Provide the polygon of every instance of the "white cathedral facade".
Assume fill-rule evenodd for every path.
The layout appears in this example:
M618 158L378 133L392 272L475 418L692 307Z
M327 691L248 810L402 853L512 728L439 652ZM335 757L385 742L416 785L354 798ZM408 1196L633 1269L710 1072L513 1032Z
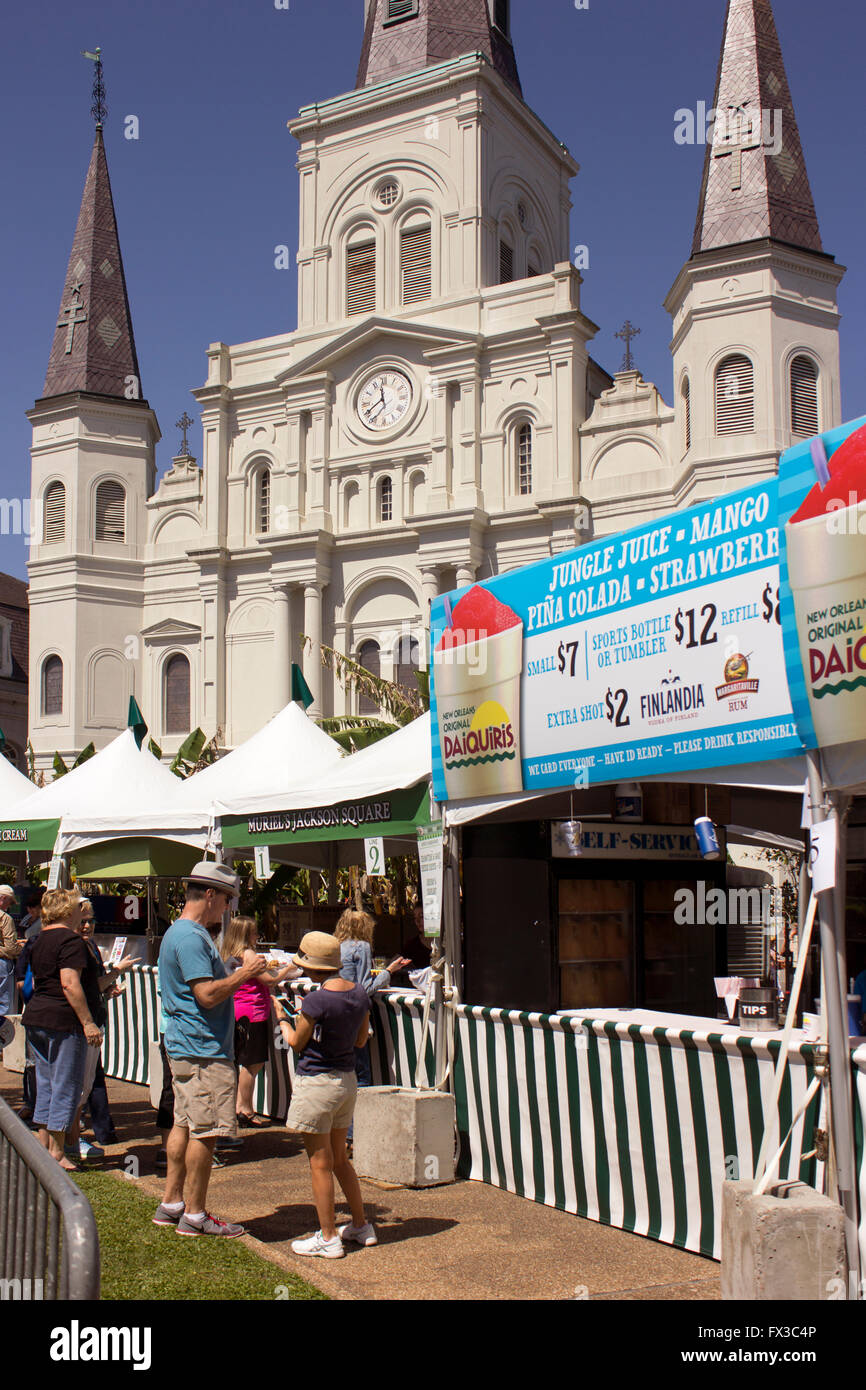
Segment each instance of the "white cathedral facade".
M664 302L672 317L673 405L635 370L609 375L588 353L597 328L581 310L581 274L572 262L569 229L576 161L522 98L505 0L366 0L361 61L355 89L302 110L290 128L299 143L298 327L276 338L208 348L206 382L195 392L202 438L156 483L157 420L142 392L101 132L97 131L43 393L33 408L32 493L43 505L44 527L30 559L30 736L39 767L115 736L133 693L167 756L196 725L233 748L291 699L291 663L302 658L317 714L356 712L356 705L321 667L316 644L323 641L383 675L405 679L424 654L429 599L438 593L520 566L767 476L793 441L840 422L837 288L844 270L823 250L769 0L729 0L715 106L739 113L724 141L708 146L692 253ZM782 145L771 151L754 133L766 108L782 112Z

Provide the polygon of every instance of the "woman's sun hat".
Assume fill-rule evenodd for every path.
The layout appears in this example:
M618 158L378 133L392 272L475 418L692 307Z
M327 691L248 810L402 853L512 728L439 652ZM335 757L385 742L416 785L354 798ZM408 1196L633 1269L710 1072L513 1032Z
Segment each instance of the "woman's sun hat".
M334 936L320 931L306 933L301 940L298 952L294 956L292 961L300 967L325 973L338 973L342 964L340 944Z

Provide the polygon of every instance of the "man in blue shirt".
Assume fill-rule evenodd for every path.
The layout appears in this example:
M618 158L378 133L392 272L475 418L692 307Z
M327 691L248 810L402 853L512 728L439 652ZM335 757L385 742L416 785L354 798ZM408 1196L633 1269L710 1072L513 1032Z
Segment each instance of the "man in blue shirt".
M217 934L230 904L239 895L240 881L228 866L203 861L189 875L184 912L164 936L159 957L159 976L163 1012L166 1020L165 1045L171 1068L175 1107L174 1126L167 1140L167 1174L164 1198L154 1218L154 1225L174 1225L180 1235L238 1236L244 1233L242 1225L215 1220L206 1210L205 1204L216 1138L236 1136L236 1072L233 1064L234 1022L233 995L242 984L266 970L266 960L258 955L230 975L211 938Z

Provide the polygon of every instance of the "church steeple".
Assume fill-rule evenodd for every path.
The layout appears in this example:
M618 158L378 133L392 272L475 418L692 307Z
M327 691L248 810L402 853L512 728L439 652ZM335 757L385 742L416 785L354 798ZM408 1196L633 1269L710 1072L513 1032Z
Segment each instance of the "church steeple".
M820 232L770 0L729 0L714 103L717 115L713 142L707 149L692 254L767 238L818 253L822 251Z
M510 0L365 0L365 30L356 86L360 88L423 69L472 52L481 52L518 95L522 95L510 33Z
M118 398L141 400L142 390L101 125L98 121L56 325L42 398L80 392Z

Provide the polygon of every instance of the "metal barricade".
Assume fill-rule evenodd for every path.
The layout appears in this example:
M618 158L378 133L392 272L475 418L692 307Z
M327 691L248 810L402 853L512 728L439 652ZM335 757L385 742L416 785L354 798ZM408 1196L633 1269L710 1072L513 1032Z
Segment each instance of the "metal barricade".
M100 1255L97 1229L90 1202L13 1111L0 1098L0 1299L97 1300L100 1295Z

